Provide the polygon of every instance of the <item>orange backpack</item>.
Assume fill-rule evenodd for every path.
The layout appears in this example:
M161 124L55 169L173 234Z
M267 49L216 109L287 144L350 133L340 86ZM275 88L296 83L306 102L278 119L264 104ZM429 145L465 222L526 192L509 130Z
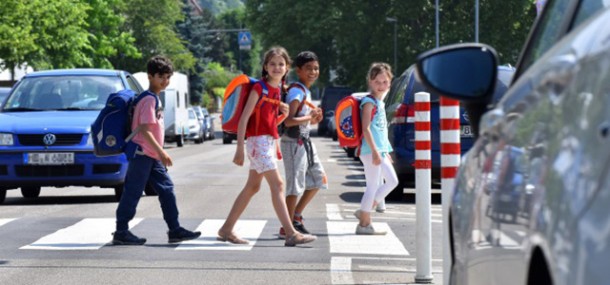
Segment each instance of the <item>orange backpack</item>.
M335 111L335 121L339 144L342 147L360 147L362 140L362 125L360 113L360 104L363 97L358 97L350 95L344 98L338 102ZM377 109L376 105L372 112L371 120L373 119ZM376 99L370 95L365 96L372 98L376 101Z
M253 86L257 83L260 82L262 89L262 93L252 115L255 117L257 129L258 127L260 118L259 111L263 103L268 102L272 104L279 105L280 101L268 97L268 89L263 80L258 80L243 74L236 77L230 81L225 90L223 101L222 118L222 130L228 133L237 134L238 127L240 118ZM279 119L281 120L281 115Z

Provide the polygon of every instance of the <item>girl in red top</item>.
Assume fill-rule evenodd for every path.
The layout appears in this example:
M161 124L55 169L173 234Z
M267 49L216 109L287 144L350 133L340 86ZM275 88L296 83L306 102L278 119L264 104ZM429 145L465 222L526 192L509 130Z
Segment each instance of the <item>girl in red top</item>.
M244 142L247 134L246 152L251 164L246 185L236 199L230 212L225 222L218 232L218 240L239 244L248 244L247 240L242 239L233 233L233 229L238 219L245 209L251 199L259 190L263 177L267 180L272 193L273 206L280 221L286 232L285 246L308 243L317 240L315 236L303 234L296 231L289 216L284 197L284 184L277 167L277 141L278 137L277 126L284 119L278 120L278 116L280 112L284 115L288 113L288 106L280 100L281 86L289 69L290 59L286 50L282 47L273 47L265 53L264 58L261 83L254 85L245 106L238 125L237 142L237 147L233 162L240 167L244 165ZM267 98L272 100L259 102L265 88L268 92Z

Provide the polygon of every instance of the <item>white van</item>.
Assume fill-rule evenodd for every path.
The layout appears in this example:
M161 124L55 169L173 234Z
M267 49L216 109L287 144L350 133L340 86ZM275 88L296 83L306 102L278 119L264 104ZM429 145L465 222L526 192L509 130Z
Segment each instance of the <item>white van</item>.
M167 88L159 94L160 100L164 110L165 130L165 142L176 142L178 147L182 147L186 138L189 133L188 123L189 89L188 78L185 74L174 72L174 73ZM138 72L133 75L144 89L148 89L149 84L147 72Z

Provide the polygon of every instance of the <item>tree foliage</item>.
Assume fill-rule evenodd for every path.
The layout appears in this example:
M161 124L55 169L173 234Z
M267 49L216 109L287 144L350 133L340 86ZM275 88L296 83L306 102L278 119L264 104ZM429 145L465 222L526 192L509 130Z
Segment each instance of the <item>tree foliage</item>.
M387 21L388 17L397 19L397 64L394 68L400 73L415 61L417 55L427 50L435 47L435 10L434 1L426 0L401 1L397 0L375 1L314 0L306 1L249 0L246 3L246 20L253 33L255 39L261 41L264 49L274 45L283 45L292 56L303 50L312 50L319 55L321 66L320 83L327 84L334 78L333 84L350 86L361 89L366 89L365 75L370 64L375 61L384 61L394 65L394 23ZM529 29L535 18L535 8L531 0L502 1L498 0L480 0L480 41L494 46L498 51L503 63L515 63ZM440 1L440 44L444 45L453 43L474 41L474 2L466 1Z
M182 5L181 0L158 0L154 1L144 0L124 0L125 4L123 9L121 9L121 13L126 19L124 27L125 31L130 31L135 39L134 43L142 54L141 58L129 58L122 54L111 58L114 68L124 69L131 72L135 72L144 70L146 62L152 56L161 54L169 57L173 62L177 70L188 72L194 67L196 60L186 47L184 41L181 39L176 30L176 23L182 20L184 16L181 9ZM138 9L133 9L133 7L138 7Z

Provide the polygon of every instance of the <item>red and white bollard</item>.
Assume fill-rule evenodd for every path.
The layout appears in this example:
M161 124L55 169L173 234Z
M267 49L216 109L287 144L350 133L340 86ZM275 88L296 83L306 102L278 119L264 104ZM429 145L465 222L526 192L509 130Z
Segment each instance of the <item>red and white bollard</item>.
M455 178L460 162L461 151L460 132L460 114L459 101L446 98L441 95L440 102L441 162L441 197L442 201L443 227L443 284L449 284L449 280L451 261L448 226L449 222L449 207L450 197L455 184Z
M415 105L415 175L416 197L416 242L417 246L415 283L432 283L433 277L431 273L431 149L430 98L430 94L425 92L417 92L414 97Z

